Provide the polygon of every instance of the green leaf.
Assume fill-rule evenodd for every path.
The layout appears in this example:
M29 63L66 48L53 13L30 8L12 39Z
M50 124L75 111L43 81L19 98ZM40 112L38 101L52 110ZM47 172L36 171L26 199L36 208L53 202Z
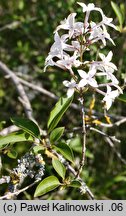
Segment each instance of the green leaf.
M69 186L68 184L68 186L76 188L80 188L81 187L81 183L79 181L75 180L73 180L70 184Z
M11 117L11 122L12 120L13 124L17 126L26 132L30 134L34 137L40 138L40 132L38 126L32 121L28 119L24 118L17 117L13 117L12 119Z
M19 1L18 8L21 10L25 9L24 8L24 1L22 0L23 1Z
M65 178L66 170L65 166L57 159L54 159L53 157L52 162L53 167L55 170L62 178L63 180Z
M69 145L72 149L74 151L78 153L82 153L82 143L80 137L79 136L74 138L70 141ZM92 159L94 158L94 156L87 148L86 153L86 157Z
M33 141L33 137L26 133L22 132L18 132L20 131L13 133L9 134L6 136L1 136L0 139L0 149L3 149L7 144L12 143L20 142L29 141Z
M123 3L120 4L120 9L123 16L123 22L125 19L125 12L126 14L125 8L125 4Z
M120 95L117 99L122 100L120 101L126 102L126 93L124 93Z
M61 184L58 179L58 178L54 176L50 176L41 181L39 185L37 187L35 191L34 197L42 196L43 195L53 190L59 186L60 184L61 186Z
M44 148L41 144L41 146L35 146L33 149L34 154L38 154L40 151L44 150Z
M118 5L112 1L111 0L111 5L118 19L120 26L122 27L124 21L123 16L123 14L122 14L120 9Z
M82 153L82 145L80 137L76 137L72 139L71 140L69 144L70 146L73 150L74 151L78 153Z
M114 182L126 182L126 176L117 176L114 178Z
M64 131L65 128L63 127L57 127L59 128L55 128L51 133L50 136L50 140L52 143L60 139L61 136L63 135Z
M69 146L67 144L63 143L60 143L57 145L53 147L57 149L55 150L58 150L65 158L73 163L74 161L74 157L73 152Z
M72 102L73 98L73 96L69 98L65 97L67 98L60 98L58 102L56 104L52 111L51 111L49 119L47 125L49 131L48 132L52 131L57 125L60 120L61 119L63 115L66 111Z
M14 149L10 149L10 151L9 149L7 155L9 158L16 159L18 154Z

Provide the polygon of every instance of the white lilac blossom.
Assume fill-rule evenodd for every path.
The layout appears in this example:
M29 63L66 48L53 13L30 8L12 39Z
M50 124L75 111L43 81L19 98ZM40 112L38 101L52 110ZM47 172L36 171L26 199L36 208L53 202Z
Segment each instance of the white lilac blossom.
M78 72L81 78L82 78L78 85L80 87L82 87L80 88L87 86L85 85L89 85L93 87L98 87L97 81L93 78L96 72L96 70L92 70L87 73L86 72L82 70L78 70Z
M118 90L114 90L112 91L110 86L107 85L107 93L106 93L104 98L103 99L104 103L105 102L106 109L108 110L111 106L116 97L119 96L119 90L117 89Z
M84 29L83 24L82 22L75 22L75 19L76 13L71 13L68 17L68 18L63 21L61 21L61 25L60 25L57 27L55 32L59 31L61 29L68 30L69 34L69 38L70 38L74 37L73 38L81 34L83 34Z
M111 41L112 44L115 45L114 41L112 39L107 31L106 27L104 26L102 26L102 29L99 25L98 27L95 22L91 22L90 25L91 26L90 35L88 39L90 41L92 42L90 43L94 43L100 40L101 40L104 46L106 46L106 40L107 38L110 42Z
M68 55L64 55L64 58L60 60L59 60L55 63L60 67L64 69L68 69L70 72L72 68L72 66L77 67L78 67L82 64L78 59L77 61L78 56L77 55L77 51L76 53L75 51L73 56Z
M70 97L74 94L75 88L78 88L78 86L75 80L73 79L71 79L71 82L70 82L66 80L63 81L63 84L68 88L67 95L69 97Z
M113 19L106 17L101 8L97 7L92 3L90 3L87 5L81 2L76 2L81 6L84 16L84 20L81 22L76 21L77 13L72 13L65 19L61 23L54 32L54 43L51 47L49 54L45 62L45 71L48 66L55 66L69 72L70 74L71 81L64 81L63 84L68 88L67 92L67 96L70 97L73 95L75 90L82 93L83 89L88 90L88 86L105 96L104 96L103 100L105 103L105 107L107 110L111 107L112 103L117 96L123 91L119 86L119 81L113 73L118 70L117 69L116 65L111 62L113 54L111 50L106 56L102 52L99 53L100 60L94 61L87 61L87 59L84 59L85 55L85 51L90 51L90 46L95 43L100 42L103 48L109 40L114 46L115 44L107 30L108 26L116 30L116 26L112 22ZM101 20L97 23L91 20L90 14L93 11L101 15ZM100 91L100 88L107 86L107 92ZM105 76L105 79L98 79L98 76ZM103 82L97 80L105 80Z
M117 68L115 64L111 62L110 62L112 58L113 54L111 50L106 57L104 54L100 53L99 52L99 57L100 57L102 61L94 61L92 64L92 66L96 68L97 71L102 71L96 74L98 76L106 76L107 80L111 80L113 85L118 85L119 83L119 82L115 76L113 74L114 70L117 70Z
M112 68L113 70L117 70L117 69L116 65L109 61L113 60L112 59L113 54L111 50L105 58L105 55L101 53L99 53L99 57L101 58L102 62L102 63L104 66L104 67L106 70L106 72L108 68Z

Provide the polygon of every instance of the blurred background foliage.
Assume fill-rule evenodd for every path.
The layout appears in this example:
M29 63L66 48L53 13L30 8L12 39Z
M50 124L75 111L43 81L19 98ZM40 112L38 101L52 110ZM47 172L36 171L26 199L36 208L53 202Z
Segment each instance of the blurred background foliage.
M18 0L0 0L0 61L2 61L19 76L27 81L43 87L59 96L65 95L66 89L63 89L62 81L65 79L69 79L68 74L58 68L50 67L48 68L46 73L43 73L44 63L46 57L53 42L53 33L57 25L72 12L78 12L78 19L83 19L83 15L81 12L81 8L77 5L75 0ZM88 133L87 146L87 158L85 167L82 173L82 177L89 187L94 192L96 199L126 199L126 166L118 158L111 147L108 145L100 135L93 132ZM15 115L24 116L24 111L18 100L18 95L14 86L11 80L5 78L0 71L0 130L10 125L11 126L10 117ZM118 67L116 74L120 81L120 85L123 85L126 79L126 29L125 31L126 22L124 18L121 31L115 31L109 27L109 31L116 45L115 48L109 41L107 46L103 49L103 53L107 54L110 49L114 52L113 61ZM49 98L45 95L25 87L27 93L30 99L34 113L35 118L43 129L46 129L46 125L50 111L56 102L54 100ZM117 136L118 139L121 139L121 143L115 143L115 147L126 160L126 125L122 124L121 126L113 129L105 129L104 131L110 135ZM58 192L54 192L42 197L44 199L84 199L76 189L67 189ZM98 0L93 1L81 0L81 2L87 3L91 2L102 8L107 17L113 17L113 21L118 27L120 24L118 18L111 6L111 1L107 0L106 1ZM80 126L81 122L79 112L71 108L70 108L60 124L65 125L68 129L74 126ZM120 100L116 100L109 112L112 122L118 120L118 116L126 116L126 104ZM71 146L72 146L77 160L81 157L80 151L81 147L81 138L77 135L72 139ZM2 159L3 161L4 169L8 168L11 169L16 165L16 160L8 158L6 154ZM30 146L23 143L19 145L16 143L15 148L18 153L19 158L26 152L29 147ZM23 199L33 199L33 188L24 194L20 194L18 198ZM87 55L87 59L91 58L95 58L98 49L96 45L93 45L91 51L91 56ZM51 167L50 161L46 163L46 175L56 173ZM99 112L103 112L102 105L97 99L95 109ZM91 100L91 96L89 93L85 98L86 107L88 108ZM115 3L124 5L124 12L126 9L126 5L125 0L117 0ZM92 18L96 21L100 18L95 16ZM99 117L99 118L105 122L105 118ZM76 98L74 102L78 103Z

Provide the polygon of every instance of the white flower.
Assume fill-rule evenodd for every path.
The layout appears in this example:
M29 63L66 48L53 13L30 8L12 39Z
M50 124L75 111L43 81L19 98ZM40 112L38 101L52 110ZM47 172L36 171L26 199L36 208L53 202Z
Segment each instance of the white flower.
M68 80L63 81L63 84L68 88L67 92L67 96L70 97L74 94L75 88L77 88L77 84L74 79L71 79L71 82L67 81Z
M103 14L102 10L100 8L96 7L95 6L93 3L90 3L87 5L81 2L77 2L83 9L84 14L86 12L84 24L85 30L85 34L88 30L89 23L88 22L89 16L91 11L95 10L101 12L99 13Z
M106 27L104 26L102 26L102 29L100 26L96 26L98 25L94 22L91 22L90 26L91 24L91 27L89 39L90 41L91 39L92 43L99 41L97 40L102 40L104 46L106 46L106 40L104 39L107 39L111 41L113 45L115 45L113 40L111 38L107 31Z
M65 34L60 37L58 33L59 32L55 32L54 39L55 41L50 50L49 56L50 55L52 57L57 56L55 57L59 57L59 58L63 56L63 50L69 50L67 51L71 50L71 46L67 44L66 43L67 40L66 39L68 38L68 34Z
M110 62L112 58L113 54L111 50L106 57L104 54L100 53L99 54L100 59L101 57L102 63L105 67L107 67L108 70L108 67L113 68L111 69L117 70L117 69L116 65L111 62Z
M114 24L110 23L114 20L111 18L106 17L103 13L102 18L102 19L101 23L98 24L102 25L100 24L105 25L107 25L115 29L116 31L117 29L117 28Z
M120 96L119 95L119 91L117 90L115 90L111 91L111 87L107 85L107 92L104 98L103 97L103 102L104 100L106 104L106 108L108 111L111 106L116 97Z
M77 52L74 52L73 56L68 55L68 54L63 56L63 59L61 59L56 62L57 66L58 66L65 69L71 70L72 67L79 67L82 63L78 60L77 59L78 57Z
M56 29L56 31L59 31L60 29L69 30L69 38L77 36L83 33L83 23L81 22L75 22L75 19L76 13L71 13L65 20L61 22L61 26L60 24Z
M51 47L48 57L46 58L44 72L48 66L53 66L57 64L53 61L54 56L55 57L56 57L60 59L63 59L64 55L67 56L68 54L64 51L68 50L66 51L73 51L77 49L77 48L72 45L66 44L67 38L68 38L68 34L65 34L60 37L57 31L56 33L55 31L54 40L55 41Z
M93 87L98 87L98 85L95 79L93 78L96 72L96 71L97 70L94 69L90 70L87 74L86 72L82 70L78 70L78 72L81 78L82 78L78 85L78 87L82 88L83 87L87 85L89 85Z
M83 8L83 12L91 11L95 10L101 12L99 13L103 14L102 9L101 9L97 7L94 7L96 6L92 3L90 3L87 5L81 2L76 2Z
M50 66L55 66L56 63L50 58L51 59L47 59L49 57L47 57L45 62L44 72L45 72L47 67Z
M113 54L111 50L106 57L104 54L100 53L99 54L99 55L102 60L103 61L96 61L92 62L91 67L94 67L97 71L96 76L106 76L107 80L111 80L113 85L118 85L119 81L117 79L113 74L114 70L118 70L117 69L116 65L111 62L110 62L112 58ZM97 72L100 71L102 72Z

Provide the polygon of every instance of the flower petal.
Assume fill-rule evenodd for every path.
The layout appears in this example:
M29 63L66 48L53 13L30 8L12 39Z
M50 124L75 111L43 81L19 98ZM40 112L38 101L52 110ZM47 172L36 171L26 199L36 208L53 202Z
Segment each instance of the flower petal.
M110 51L107 56L106 59L107 62L110 62L112 58L113 54L112 51Z
M106 101L106 109L109 110L112 105L112 101L113 103L112 99L108 98Z
M101 60L104 60L105 59L105 55L101 53L99 53L99 58L100 56Z
M85 79L89 76L88 75L85 71L81 70L78 70L78 72L81 78Z
M70 97L74 94L74 88L69 88L67 92L67 96Z
M93 87L98 87L97 81L95 79L91 78L88 80L88 84Z
M83 79L79 82L78 87L80 88L85 87L83 86L87 85L87 80L85 79Z
M65 80L63 81L63 85L65 85L67 87L69 87L71 83L69 81Z

